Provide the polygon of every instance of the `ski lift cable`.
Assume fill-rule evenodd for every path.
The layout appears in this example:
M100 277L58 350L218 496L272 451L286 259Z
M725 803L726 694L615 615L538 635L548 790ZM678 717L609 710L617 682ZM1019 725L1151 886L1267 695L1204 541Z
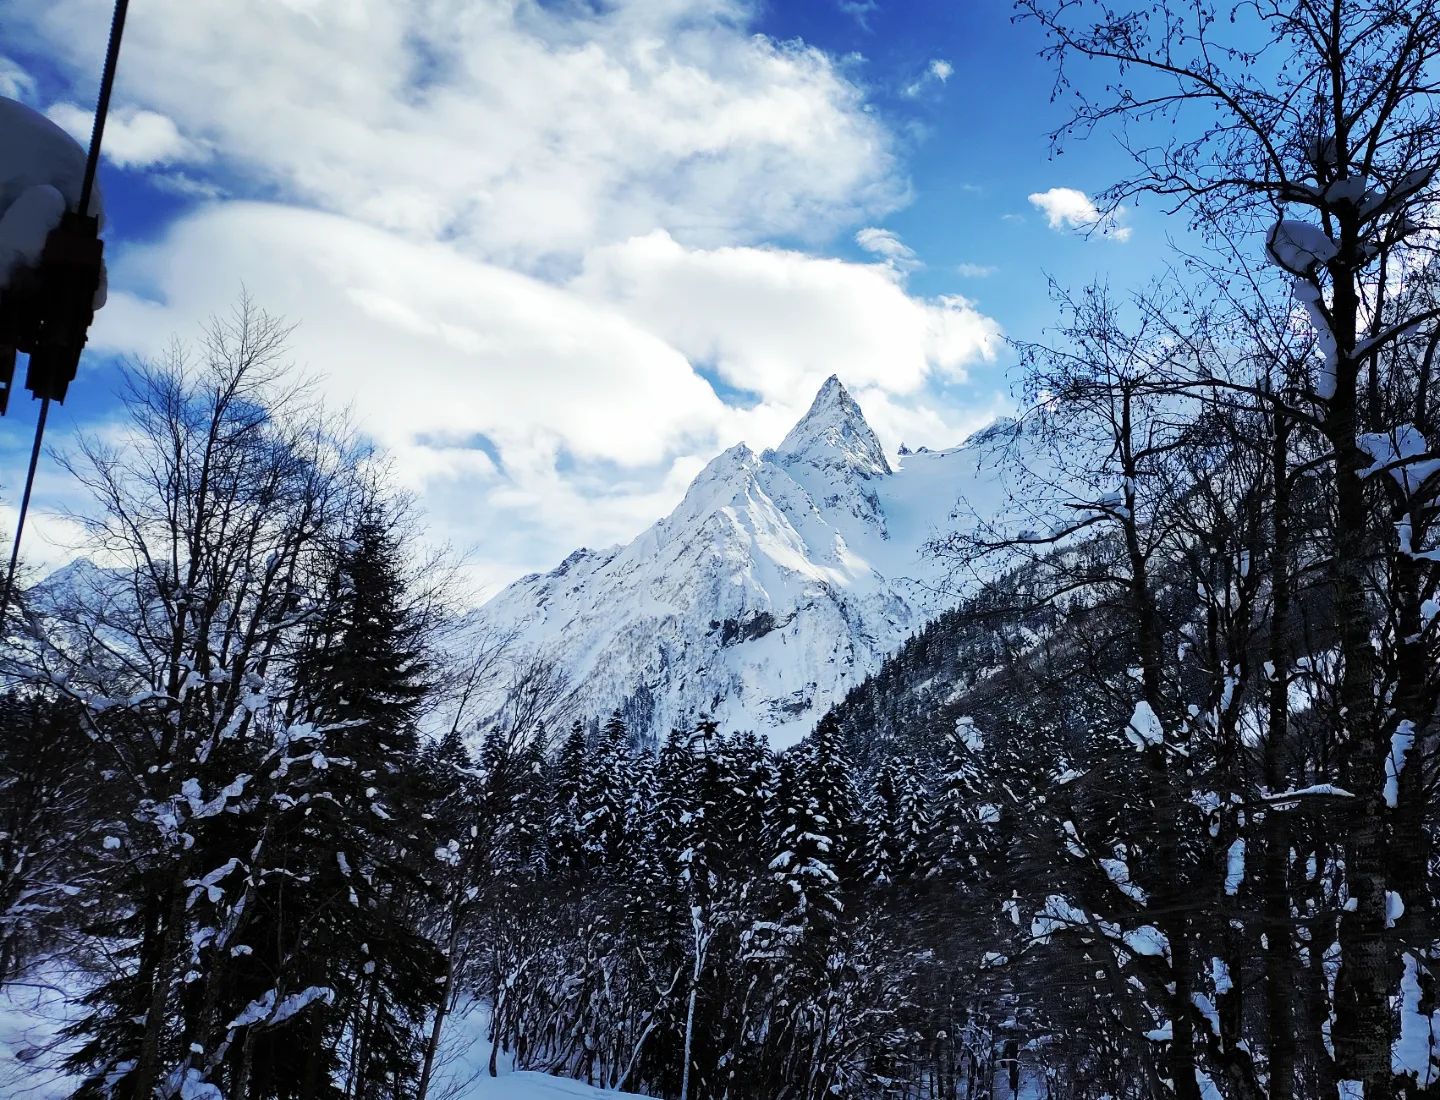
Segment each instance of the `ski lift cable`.
M24 486L3 594L0 598L0 624L3 624L11 597L25 523L42 446L43 435L50 403L49 397L44 397L41 402L27 474Z
M87 216L91 204L105 126L109 111L120 47L130 0L116 0L109 36L78 207L80 216ZM12 596L26 518L31 498L52 396L47 393L42 398L36 425L32 449L22 495L3 592L0 596L0 626L4 623Z
M116 0L93 125L86 166L80 197L79 211L83 214L88 213L97 171L100 151L109 110L120 46L130 0Z

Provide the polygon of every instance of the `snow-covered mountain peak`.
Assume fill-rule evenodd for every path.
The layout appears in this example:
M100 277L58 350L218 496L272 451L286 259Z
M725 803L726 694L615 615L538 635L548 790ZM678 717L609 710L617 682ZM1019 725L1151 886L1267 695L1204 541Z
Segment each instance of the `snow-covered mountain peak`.
M667 527L680 527L701 522L712 512L745 497L762 464L762 460L747 444L739 443L729 448L710 461L693 480L680 504L668 519L660 522Z
M883 449L860 408L836 376L832 374L822 386L805 416L792 429L772 455L787 465L802 462L824 469L853 473L865 478L887 475L892 472Z
M704 483L731 479L737 475L744 476L754 469L761 459L746 443L742 442L734 445L719 454L707 464L696 478L692 486Z
M977 447L1007 442L1023 435L1023 425L1018 421L1010 417L1001 416L994 419L988 424L967 437L962 446L967 447Z
M480 622L514 637L523 650L552 660L570 682L569 706L580 716L600 716L619 708L637 732L657 737L706 713L730 729L756 728L781 745L802 736L835 700L876 668L914 630L954 601L945 563L924 549L936 536L954 528L956 499L965 496L986 515L1009 499L1002 453L1015 430L1002 424L952 449L909 455L892 468L858 405L836 378L830 378L780 447L758 454L742 442L715 456L696 477L678 506L624 547L572 554L558 569L514 582L477 613Z

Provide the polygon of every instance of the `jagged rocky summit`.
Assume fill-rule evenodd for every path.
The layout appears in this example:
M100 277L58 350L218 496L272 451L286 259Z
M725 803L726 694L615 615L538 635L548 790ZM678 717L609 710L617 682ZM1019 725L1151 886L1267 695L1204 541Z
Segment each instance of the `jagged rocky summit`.
M599 716L619 708L637 731L656 736L707 713L729 729L756 729L781 746L802 737L833 702L875 669L912 631L959 598L946 580L946 565L923 552L928 541L954 526L957 499L966 498L965 515L1001 506L1007 478L998 454L1016 432L988 430L957 448L906 455L894 466L855 401L834 376L825 381L809 410L777 448L758 454L742 443L722 452L698 474L677 508L624 547L577 550L549 573L526 576L504 589L478 612L484 628L513 631L518 649L554 660L571 685L573 710Z

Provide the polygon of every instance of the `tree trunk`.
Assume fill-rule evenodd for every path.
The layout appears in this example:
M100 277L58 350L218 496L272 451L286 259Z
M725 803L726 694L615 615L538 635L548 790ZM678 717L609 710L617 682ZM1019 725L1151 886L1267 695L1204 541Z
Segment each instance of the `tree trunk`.
M1168 1061L1175 1097L1179 1100L1202 1100L1195 1071L1197 1067L1193 1015L1193 971L1188 922L1182 915L1167 923L1166 933L1171 947L1173 994L1170 1007L1172 1035Z
M1386 940L1385 822L1382 792L1387 745L1382 747L1374 697L1374 654L1365 576L1369 529L1361 472L1369 463L1356 444L1358 370L1354 360L1359 302L1352 275L1338 270L1334 279L1333 334L1338 349L1335 392L1328 408L1323 432L1332 448L1336 499L1332 565L1338 640L1344 666L1338 699L1345 728L1343 785L1354 795L1344 849L1350 908L1340 921L1341 962L1336 982L1333 1040L1338 1070L1343 1078L1363 1081L1366 1100L1387 1100L1392 1096L1390 992L1392 985ZM1354 227L1342 233L1341 255L1354 255L1357 249Z
M1288 815L1272 808L1266 811L1263 826L1263 861L1261 869L1262 921L1266 943L1264 952L1270 1100L1291 1100L1294 1093L1296 1054L1293 1001L1296 995L1292 935L1292 911L1288 879L1290 837ZM1271 792L1287 789L1286 753L1289 734L1289 694L1291 587L1291 482L1289 468L1289 420L1283 412L1276 412L1272 449L1272 469L1274 500L1272 570L1272 619L1269 650L1268 727L1264 751L1264 782Z
M145 1013L144 1035L132 1082L132 1097L136 1100L152 1100L161 1069L161 1040L165 1025L166 1011L171 991L172 961L178 941L178 931L184 919L184 891L181 886L186 876L187 864L183 861L178 864L170 883L163 925L157 932L158 938L150 980L150 997Z
M692 980L688 998L683 1053L682 1083L679 1100L689 1100L689 1094L692 1058L693 1027L698 991L698 981Z
M425 1045L422 1068L414 1100L425 1100L431 1081L435 1060L455 988L457 971L456 961L462 924L461 915L456 911L452 914L451 929L447 943L445 981L443 991L435 1010L435 1017Z

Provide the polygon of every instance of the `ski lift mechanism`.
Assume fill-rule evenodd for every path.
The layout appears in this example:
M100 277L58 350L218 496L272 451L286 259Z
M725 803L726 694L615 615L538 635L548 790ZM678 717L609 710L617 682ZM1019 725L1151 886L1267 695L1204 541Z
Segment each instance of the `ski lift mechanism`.
M100 284L103 260L103 243L99 237L98 217L67 210L58 226L50 232L38 264L15 272L8 286L0 294L0 416L7 412L19 352L28 356L25 386L36 399L63 402L75 375L94 315L94 303Z

